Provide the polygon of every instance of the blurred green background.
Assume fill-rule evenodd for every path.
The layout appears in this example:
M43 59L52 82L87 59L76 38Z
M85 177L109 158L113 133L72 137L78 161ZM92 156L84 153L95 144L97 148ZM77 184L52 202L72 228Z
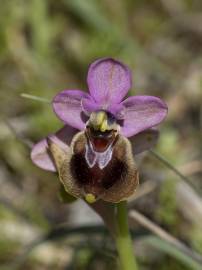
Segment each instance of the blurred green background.
M157 95L168 103L169 111L167 119L161 126L161 137L155 150L188 177L194 188L183 181L150 153L145 156L140 165L140 196L132 201L132 206L188 246L190 250L202 257L202 142L202 2L198 0L152 0L70 0L23 0L0 0L0 7L0 184L0 269L20 269L39 270L44 269L103 270L117 267L115 250L108 235L93 215L84 231L86 211L80 204L63 205L58 198L59 182L56 176L35 167L30 161L29 150L23 143L27 139L36 142L49 133L56 131L62 124L55 116L49 104L20 97L24 93L51 99L58 92L65 89L80 89L87 90L86 77L88 65L97 58L109 56L119 59L129 66L133 74L133 87L130 94ZM141 269L175 270L202 269L196 265L194 259L179 250L180 254L156 238L151 238L151 232L140 225L132 224L138 261ZM29 245L36 239L63 225L66 231L56 232L54 237L38 245L28 254ZM79 229L72 232L72 228Z

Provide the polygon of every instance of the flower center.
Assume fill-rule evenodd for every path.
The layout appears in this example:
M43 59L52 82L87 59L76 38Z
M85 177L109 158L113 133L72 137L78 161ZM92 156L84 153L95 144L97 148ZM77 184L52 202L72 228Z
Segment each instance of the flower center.
M119 126L116 121L116 119L111 113L101 110L102 111L93 112L91 113L89 121L87 122L87 126L88 126L94 129L94 130L98 130L102 132L114 130L117 131L119 130Z
M93 112L91 115L86 127L86 132L87 136L93 147L94 151L99 152L103 152L107 150L110 145L112 146L114 143L116 139L118 134L119 126L116 122L116 120L113 115L104 111L99 111L97 112Z

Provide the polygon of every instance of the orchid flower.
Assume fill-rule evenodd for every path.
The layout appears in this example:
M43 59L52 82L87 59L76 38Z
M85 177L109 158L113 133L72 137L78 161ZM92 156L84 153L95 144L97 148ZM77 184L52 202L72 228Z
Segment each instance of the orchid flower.
M87 81L89 93L79 90L65 90L57 94L53 99L52 104L54 112L64 123L64 127L55 133L48 136L33 147L31 154L32 161L41 168L46 170L58 172L60 180L64 186L67 192L75 197L83 198L92 203L100 199L109 202L116 203L126 199L133 194L137 187L138 183L138 171L134 160L134 156L142 152L151 148L156 143L158 136L158 132L155 127L163 121L167 113L167 106L160 98L153 96L135 96L125 97L132 85L131 73L127 66L116 60L111 58L104 58L96 61L90 65L87 76Z

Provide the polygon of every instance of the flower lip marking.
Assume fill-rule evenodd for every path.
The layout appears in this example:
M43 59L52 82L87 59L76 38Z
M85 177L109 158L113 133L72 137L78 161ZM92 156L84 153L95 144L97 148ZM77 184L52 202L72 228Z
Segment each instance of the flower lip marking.
M87 136L93 147L94 151L99 152L103 152L107 150L109 146L114 144L116 139L117 133L117 132L113 130L109 131L102 132L97 130L95 130L87 126L86 131Z

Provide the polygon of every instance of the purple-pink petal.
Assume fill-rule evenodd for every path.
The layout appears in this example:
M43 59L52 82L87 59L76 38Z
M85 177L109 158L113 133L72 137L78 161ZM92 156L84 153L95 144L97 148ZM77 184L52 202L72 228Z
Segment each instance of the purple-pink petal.
M128 98L124 101L122 103L123 107L124 105L124 110L123 112L124 116L124 120L122 121L121 128L121 134L127 137L130 137L138 133L155 126L159 124L166 117L167 113L167 106L160 98L152 96L134 96Z
M45 170L52 171L56 171L56 169L52 160L48 153L48 146L46 138L34 145L34 146L32 149L31 154L31 158L33 163L39 167Z
M136 155L141 153L152 148L157 142L159 135L159 131L155 129L148 129L131 137L130 140L132 147L133 154Z
M96 61L91 64L89 68L87 77L87 81L89 88L90 93L93 98L96 102L96 103L100 104L105 107L103 109L107 110L109 106L113 104L120 103L127 93L130 88L132 83L130 70L124 65L118 61L111 58L104 58Z
M55 166L48 149L47 138L45 138L33 146L31 153L31 158L34 164L41 168L45 170L52 171L56 171L56 170ZM61 147L65 152L68 148L74 135L78 132L78 130L70 127L71 126L64 126L64 127L54 134L47 136L53 141Z
M59 118L67 124L77 129L82 130L85 128L85 123L87 119L83 111L82 112L82 107L81 105L83 97L87 99L91 97L86 93L82 91L78 90L64 90L55 96L52 103L54 111Z
M93 100L89 98L83 98L82 101L82 108L86 115L90 116L91 113L94 112L101 110L102 110L102 106L99 104L98 104Z
M90 116L91 113L94 112L102 110L104 110L104 106L101 105L97 103L93 100L88 98L84 98L83 100L82 98L82 108L86 115ZM121 103L117 104L109 105L107 109L107 112L110 112L117 120L123 119L124 116L123 113L122 114L124 108L122 104Z

